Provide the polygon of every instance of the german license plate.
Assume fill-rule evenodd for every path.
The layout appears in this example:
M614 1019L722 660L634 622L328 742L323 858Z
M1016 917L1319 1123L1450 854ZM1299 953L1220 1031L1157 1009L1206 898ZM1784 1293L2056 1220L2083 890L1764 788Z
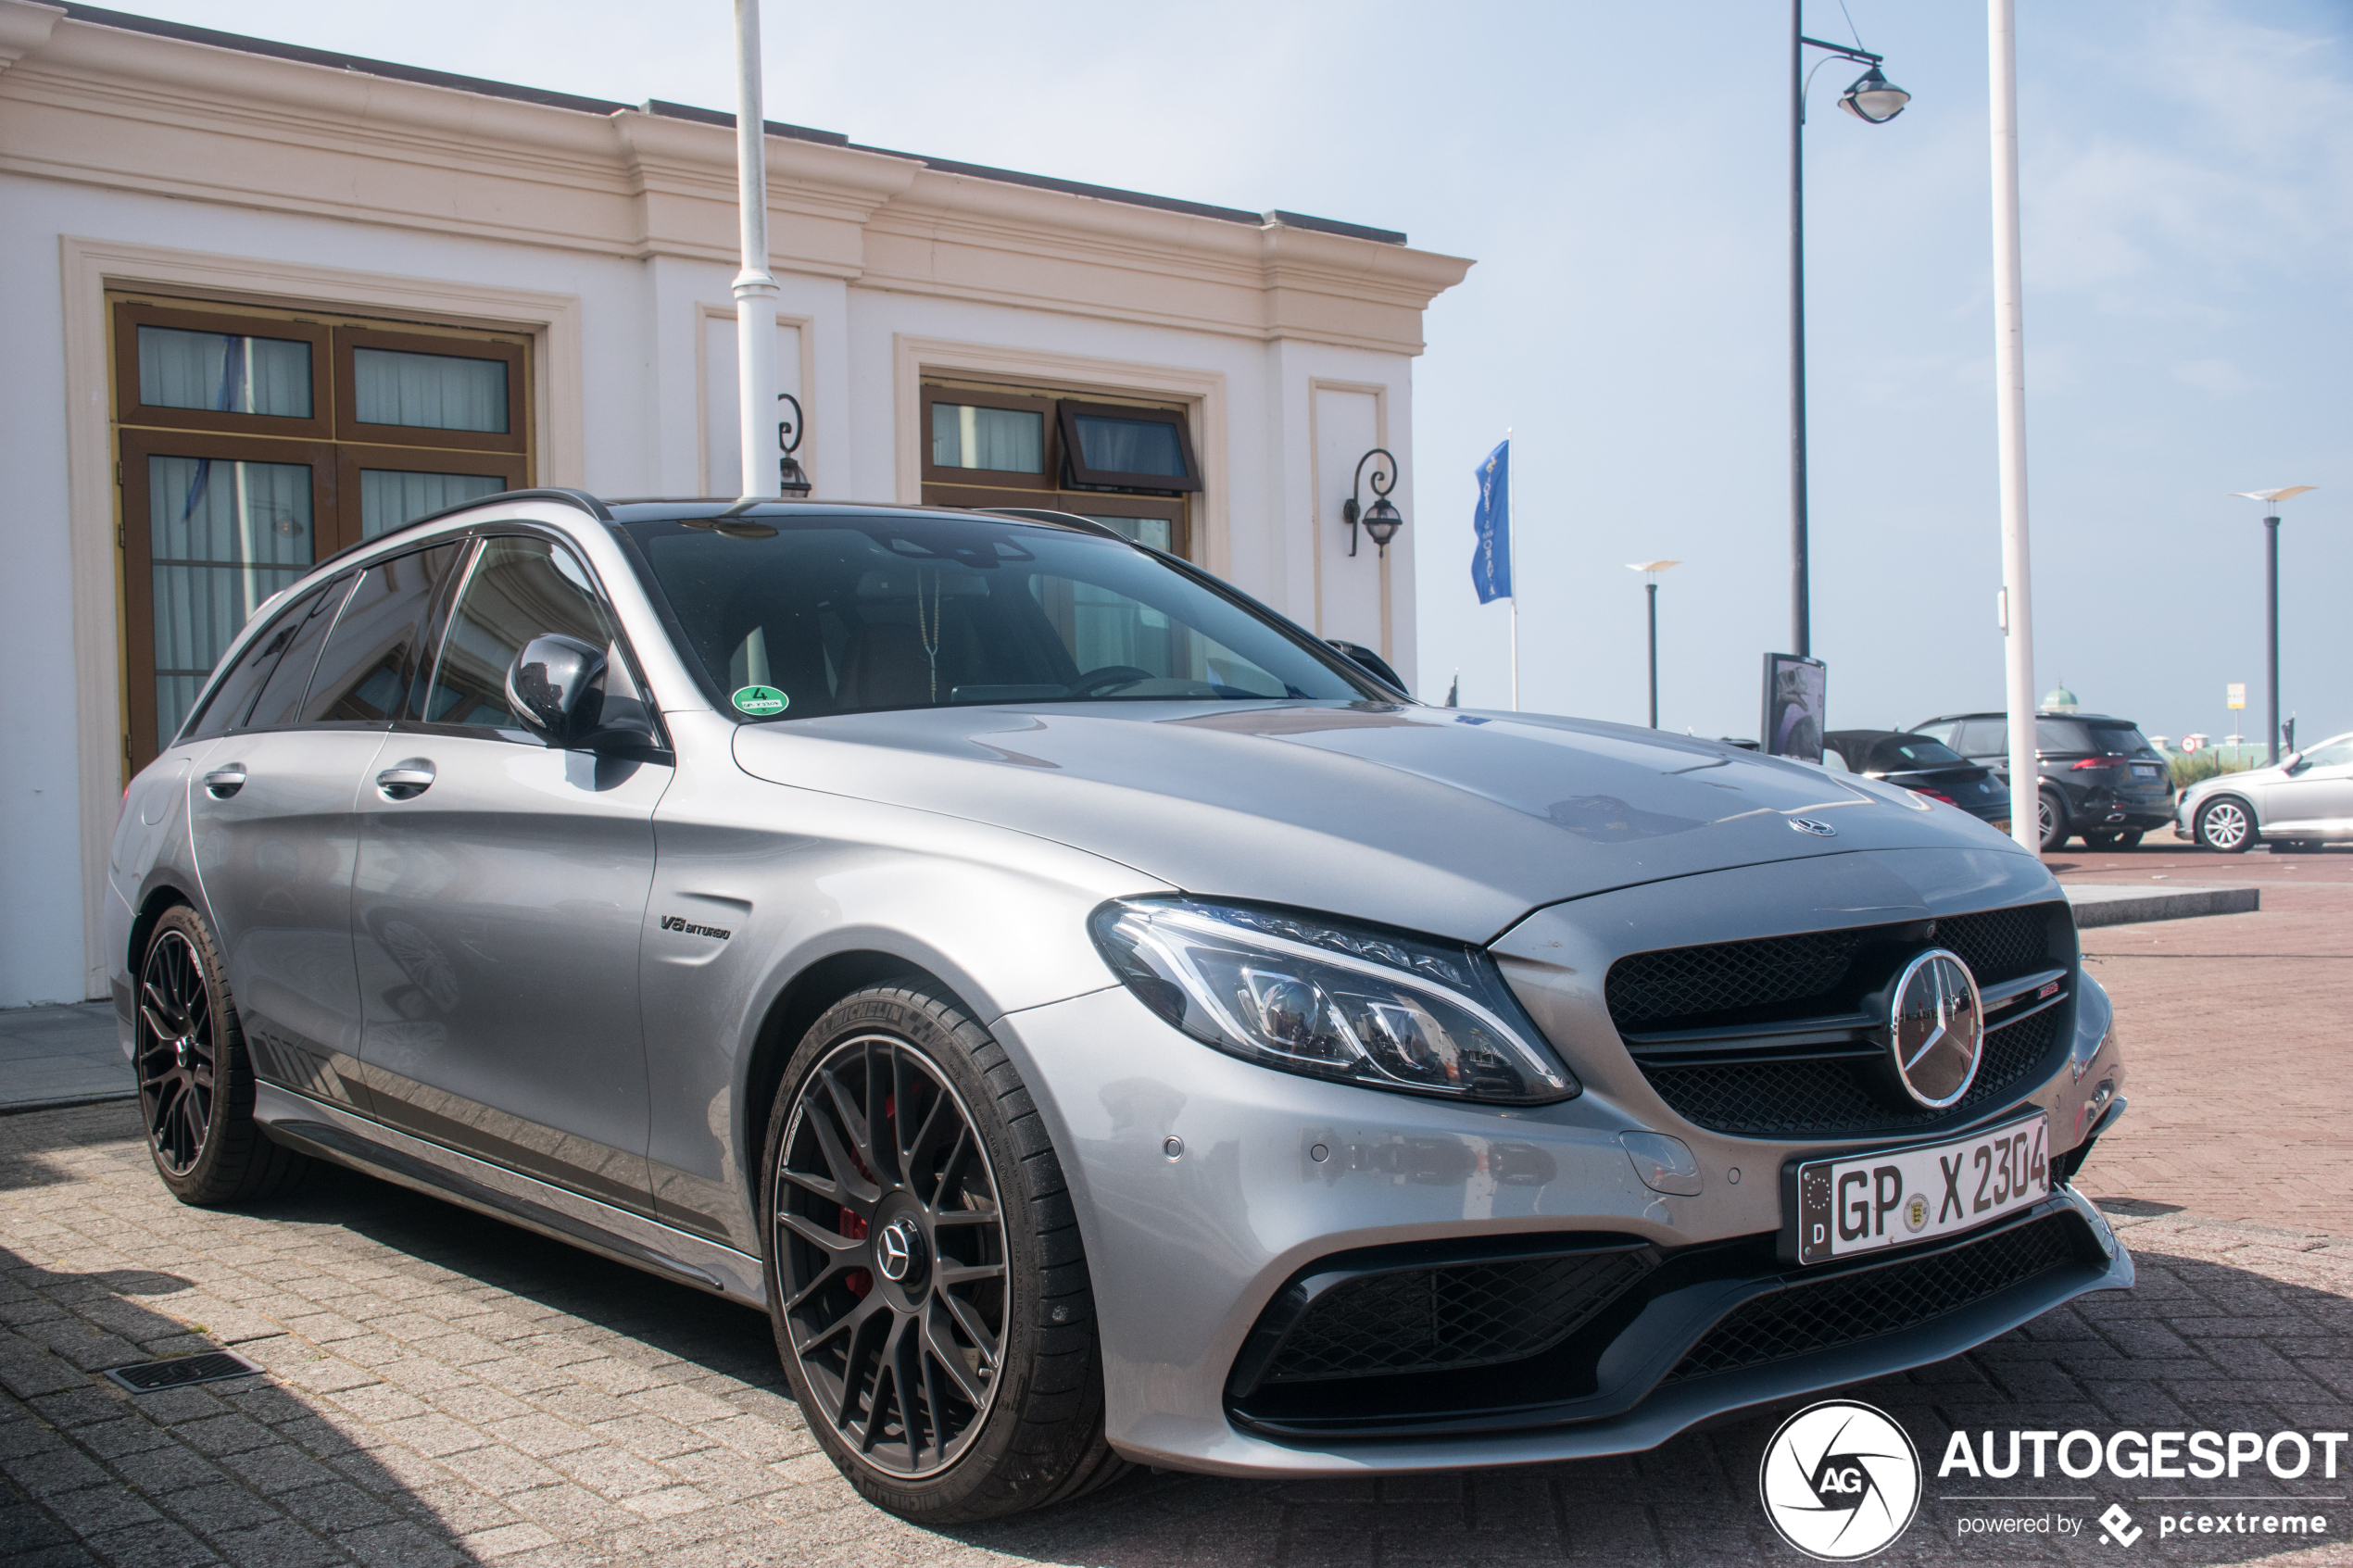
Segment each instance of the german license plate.
M2041 1112L1998 1128L1944 1143L1807 1162L1797 1167L1798 1262L1812 1264L1957 1234L2028 1207L2048 1196L2047 1117Z
M2158 767L2153 764L2134 764L2132 769L2133 774L2135 778L2156 779L2158 775Z

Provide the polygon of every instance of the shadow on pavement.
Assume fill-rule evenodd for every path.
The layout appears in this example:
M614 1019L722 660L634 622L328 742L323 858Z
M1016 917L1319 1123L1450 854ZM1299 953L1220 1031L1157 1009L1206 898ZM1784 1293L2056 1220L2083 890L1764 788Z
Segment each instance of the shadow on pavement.
M135 1396L101 1375L108 1368L224 1348L202 1324L191 1324L156 1309L196 1289L194 1281L161 1269L115 1268L84 1273L42 1268L0 1247L0 1555L21 1568L48 1563L212 1562L214 1554L257 1565L360 1558L468 1562L429 1504L342 1435L312 1400L265 1373ZM0 1185L23 1185L18 1160L0 1165ZM250 1340L235 1347L250 1357L266 1347Z

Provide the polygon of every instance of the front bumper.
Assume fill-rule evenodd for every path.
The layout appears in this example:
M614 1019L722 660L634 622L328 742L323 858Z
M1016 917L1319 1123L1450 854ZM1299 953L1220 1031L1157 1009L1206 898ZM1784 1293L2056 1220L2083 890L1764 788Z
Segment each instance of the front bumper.
M1005 1016L991 1027L1022 1069L1062 1158L1086 1244L1101 1340L1108 1440L1127 1458L1171 1468L1242 1475L1330 1475L1535 1462L1644 1449L1710 1416L1946 1359L2089 1290L2130 1286L2133 1264L2092 1205L2064 1187L2028 1217L2067 1230L2068 1259L1955 1309L1856 1342L1679 1376L1693 1347L1744 1304L1831 1277L1756 1256L1754 1239L1780 1228L1780 1145L1709 1138L1592 1083L1579 1098L1541 1108L1466 1107L1262 1070L1191 1042L1117 987ZM1743 1266L1711 1271L1640 1303L1635 1334L1616 1337L1590 1400L1562 1400L1506 1431L1488 1420L1442 1430L1321 1433L1238 1406L1231 1383L1254 1326L1287 1283L1317 1260L1357 1248L1601 1236L1655 1248L1666 1258L1751 1249ZM2078 1024L2099 1032L2025 1101L2051 1111L2054 1146L2081 1138L2094 1066L2118 1079L2102 1007L2080 1010ZM1708 1178L1703 1197L1664 1196L1640 1182L1617 1135L1655 1126L1692 1144Z

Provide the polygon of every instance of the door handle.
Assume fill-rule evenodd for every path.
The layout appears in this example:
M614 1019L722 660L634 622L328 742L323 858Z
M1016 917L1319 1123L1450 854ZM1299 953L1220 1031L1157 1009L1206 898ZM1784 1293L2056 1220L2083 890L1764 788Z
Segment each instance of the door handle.
M241 763L232 763L207 772L203 777L203 783L208 792L216 799L226 799L235 795L246 782L247 775Z
M436 776L433 762L423 759L410 759L382 771L376 776L375 783L385 799L396 801L413 798L431 786Z

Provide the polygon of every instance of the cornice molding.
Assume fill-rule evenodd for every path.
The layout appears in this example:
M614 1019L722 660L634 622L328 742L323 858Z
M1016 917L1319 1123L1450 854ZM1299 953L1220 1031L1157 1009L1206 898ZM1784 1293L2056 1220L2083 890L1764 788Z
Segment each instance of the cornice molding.
M45 44L57 21L66 14L62 7L31 3L28 0L0 0L0 71L5 71L24 55Z
M728 127L629 109L604 116L71 20L53 6L0 0L0 171L119 190L630 258L673 257L725 265L736 261L734 135ZM768 140L774 269L874 288L1269 340L1291 338L1410 355L1421 351L1421 311L1473 265L1463 258L1274 222L1255 225L930 168L912 157L772 135Z

